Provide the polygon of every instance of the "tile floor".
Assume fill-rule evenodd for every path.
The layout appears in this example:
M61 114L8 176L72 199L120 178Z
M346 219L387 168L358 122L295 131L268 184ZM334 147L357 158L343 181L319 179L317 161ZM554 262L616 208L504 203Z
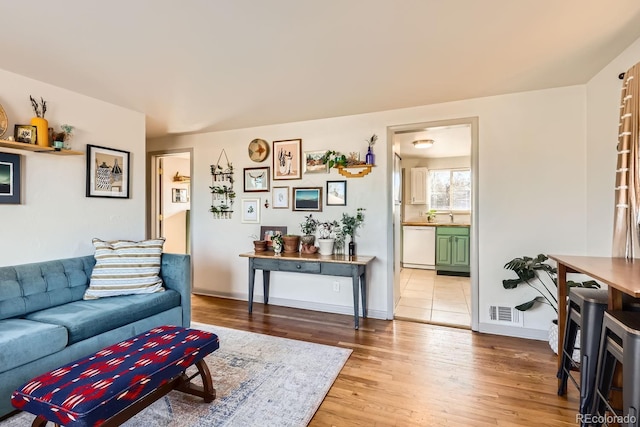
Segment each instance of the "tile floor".
M437 275L435 270L427 270L403 268L400 274L401 297L396 307L395 318L427 323L432 323L465 328L470 328L471 321L470 312L471 297L470 278L466 277Z

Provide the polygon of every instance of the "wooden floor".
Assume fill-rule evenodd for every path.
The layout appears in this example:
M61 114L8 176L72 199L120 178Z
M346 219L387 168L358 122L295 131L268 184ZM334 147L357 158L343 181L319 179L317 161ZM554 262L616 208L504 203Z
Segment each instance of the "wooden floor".
M248 315L246 302L202 296L193 296L193 321L352 349L352 354L309 425L312 426L575 426L579 392L570 385L568 398L556 395L556 357L545 342L474 333L467 330L411 322L361 319L360 331L353 330L353 317L319 312L255 304L252 315Z

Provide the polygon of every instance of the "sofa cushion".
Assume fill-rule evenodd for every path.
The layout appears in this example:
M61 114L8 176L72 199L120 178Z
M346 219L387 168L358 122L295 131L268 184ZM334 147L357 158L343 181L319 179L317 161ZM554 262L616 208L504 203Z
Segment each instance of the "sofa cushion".
M95 300L81 300L33 313L25 317L30 320L64 326L68 330L69 340L69 345L136 321L170 309L180 305L180 294L172 289L167 291L153 294L120 296Z
M68 339L67 330L63 326L21 319L6 319L0 321L0 373L28 363L59 351L66 347Z
M98 239L94 239L96 265L93 269L89 286L84 295L84 300L113 296L137 294L145 294L163 291L162 280L159 275L164 238L136 242L120 240L116 241L105 241Z

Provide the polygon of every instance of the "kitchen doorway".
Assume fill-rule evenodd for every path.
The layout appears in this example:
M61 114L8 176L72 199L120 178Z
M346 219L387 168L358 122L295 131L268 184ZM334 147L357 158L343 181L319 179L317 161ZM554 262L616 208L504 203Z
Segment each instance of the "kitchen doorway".
M477 118L459 119L389 127L388 137L393 163L391 181L394 194L391 209L393 240L392 282L389 288L391 305L389 310L393 318L465 328L477 329L478 320L477 305L478 298L477 269L477 162L478 124Z

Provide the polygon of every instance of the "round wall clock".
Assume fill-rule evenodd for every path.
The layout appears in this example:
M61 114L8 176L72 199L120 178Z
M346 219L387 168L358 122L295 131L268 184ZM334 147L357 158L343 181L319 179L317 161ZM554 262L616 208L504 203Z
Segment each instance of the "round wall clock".
M0 137L2 137L6 131L8 126L8 120L5 112L1 105L0 106Z
M251 160L255 162L261 162L265 160L269 154L269 146L268 142L262 139L253 139L249 144L248 149L248 153Z

